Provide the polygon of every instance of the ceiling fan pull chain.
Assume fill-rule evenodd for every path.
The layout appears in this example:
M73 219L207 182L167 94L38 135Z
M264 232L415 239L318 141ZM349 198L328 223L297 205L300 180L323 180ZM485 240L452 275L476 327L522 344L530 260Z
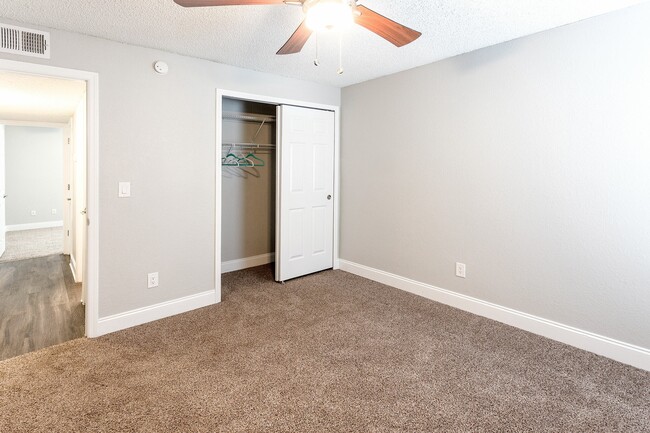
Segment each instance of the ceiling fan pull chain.
M314 65L317 66L321 65L320 64L319 57L319 34L320 33L316 32L316 57L314 61Z
M343 36L342 32L339 32L339 68L337 71L338 74L341 75L345 72L344 71L342 64L342 60L343 40Z

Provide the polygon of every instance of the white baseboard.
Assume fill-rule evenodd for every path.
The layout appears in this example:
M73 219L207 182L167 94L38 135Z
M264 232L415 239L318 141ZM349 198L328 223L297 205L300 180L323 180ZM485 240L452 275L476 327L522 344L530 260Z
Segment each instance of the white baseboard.
M603 356L650 372L650 349L640 347L529 314L413 280L383 271L341 259L341 270L427 298L468 312L494 320Z
M168 317L183 313L200 308L215 304L215 290L211 290L205 292L133 310L99 319L96 329L96 336L99 336L125 329Z
M48 221L50 222L32 223L26 224L8 225L4 228L7 232L27 230L48 228L59 227L63 227L63 221Z
M222 274L235 271L263 265L274 262L275 260L275 253L269 253L261 255L240 259L224 262L220 265L222 266L221 270Z

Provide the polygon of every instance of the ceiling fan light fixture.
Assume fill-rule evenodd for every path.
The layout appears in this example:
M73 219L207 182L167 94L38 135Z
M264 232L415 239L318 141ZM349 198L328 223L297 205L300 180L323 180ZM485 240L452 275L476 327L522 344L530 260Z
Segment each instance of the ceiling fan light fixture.
M339 30L343 30L349 27L354 23L353 8L350 0L321 0L309 1L304 2L304 8L306 16L305 24L310 29L317 32L324 31Z

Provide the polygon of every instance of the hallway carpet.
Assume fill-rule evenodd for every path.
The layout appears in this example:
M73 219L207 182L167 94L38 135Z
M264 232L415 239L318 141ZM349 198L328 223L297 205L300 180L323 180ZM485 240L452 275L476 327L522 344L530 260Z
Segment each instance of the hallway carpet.
M426 432L439 431L462 432L650 432L650 373L649 373L339 271L327 271L283 284L272 283L272 269L266 266L224 275L223 284L224 303L92 340L80 339L0 363L0 432Z
M48 228L6 232L6 249L4 253L0 258L0 262L7 262L47 256L57 254L63 254L64 231L62 227Z

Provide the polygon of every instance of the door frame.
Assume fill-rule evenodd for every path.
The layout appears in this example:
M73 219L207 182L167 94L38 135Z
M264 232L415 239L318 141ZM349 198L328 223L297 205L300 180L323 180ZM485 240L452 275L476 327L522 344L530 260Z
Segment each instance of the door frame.
M0 189L0 213L0 257L6 252L6 175L6 148L5 144L6 134L5 130L6 130L5 124L0 122L0 186L3 186Z
M68 185L72 186L73 182L73 161L71 137L73 124L72 120L69 120L64 129L64 141L63 145L64 149L64 183L63 187L64 191L64 207L63 211L64 217L64 254L71 255L72 251L72 238L69 234L68 230L72 230L72 200L68 197L72 191L68 189Z
M86 184L88 228L86 249L87 261L87 277L84 283L86 290L85 333L88 338L98 337L99 301L99 287L98 283L99 263L99 124L99 73L24 62L0 59L0 70L17 73L42 76L63 79L81 80L86 82L86 115L87 152L86 165L87 175Z
M289 99L222 89L216 89L216 126L215 163L216 167L215 192L216 203L215 216L215 302L221 302L221 243L222 185L221 151L223 139L223 131L222 118L224 97L254 102L278 105L290 105L323 110L333 111L335 116L334 169L334 215L333 264L333 269L339 269L340 265L339 254L339 234L340 214L339 210L340 196L340 106L330 105ZM280 146L281 142L275 145Z

